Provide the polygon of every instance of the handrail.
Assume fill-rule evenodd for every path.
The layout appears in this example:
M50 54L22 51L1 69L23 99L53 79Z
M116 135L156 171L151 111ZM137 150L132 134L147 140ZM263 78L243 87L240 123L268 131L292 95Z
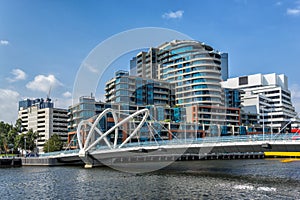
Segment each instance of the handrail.
M263 135L254 135L232 136L210 137L200 138L196 138L198 139L192 138L188 139L166 140L153 141L135 142L127 143L123 145L123 148L142 147L147 147L154 146L158 147L164 145L182 145L187 144L185 145L194 144L201 144L224 143L248 142L265 141L266 143L268 142L283 141L291 141L296 140L292 138L295 136L292 132L288 134L279 134L271 136L272 135L265 135L263 138ZM39 155L41 156L54 156L64 154L71 154L78 153L79 149L74 150L62 151L52 152ZM92 149L95 150L101 150L112 149L107 146L103 146L97 145Z

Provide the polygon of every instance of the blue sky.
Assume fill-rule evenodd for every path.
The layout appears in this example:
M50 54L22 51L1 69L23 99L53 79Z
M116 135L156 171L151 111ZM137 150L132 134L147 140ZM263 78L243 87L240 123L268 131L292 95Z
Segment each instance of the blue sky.
M100 1L66 0L24 0L20 1L12 0L0 0L0 120L14 123L17 117L17 102L23 98L46 97L49 90L49 85L52 85L51 96L58 107L67 107L71 102L71 95L76 74L82 62L93 48L109 37L120 32L135 28L148 27L159 27L171 29L184 33L195 39L210 45L220 51L229 53L229 72L231 77L259 73L283 73L287 75L297 110L300 111L300 85L299 81L300 67L299 57L300 53L300 1L290 0L200 0L196 1L186 0L140 1L130 0L124 1L104 0ZM113 67L126 69L129 64L129 55L115 62ZM98 99L104 95L100 88L95 95Z

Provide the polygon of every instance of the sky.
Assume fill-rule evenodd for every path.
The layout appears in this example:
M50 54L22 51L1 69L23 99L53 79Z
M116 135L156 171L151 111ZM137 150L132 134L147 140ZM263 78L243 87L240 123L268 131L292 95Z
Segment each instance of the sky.
M196 40L203 42L222 52L229 52L229 76L233 77L260 73L264 74L271 73L285 74L289 80L289 85L296 110L300 112L300 84L299 80L300 68L300 0L164 0L140 1L132 0L86 0L0 0L0 121L15 123L18 111L18 101L28 98L46 98L49 94L56 106L66 108L73 103L71 99L76 75L83 61L96 46L111 36L131 29L147 27L157 27L175 30L185 34ZM105 78L107 80L113 77L113 72L118 69L128 69L130 57L135 54L129 53L113 63ZM103 82L98 88L95 95L98 100L103 100ZM86 95L91 95L88 91Z

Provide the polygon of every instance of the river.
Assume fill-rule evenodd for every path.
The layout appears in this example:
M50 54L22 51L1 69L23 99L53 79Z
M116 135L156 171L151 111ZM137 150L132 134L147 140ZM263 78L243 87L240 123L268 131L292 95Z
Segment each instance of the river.
M193 161L177 162L166 168L158 171L142 174L132 174L118 171L105 167L101 167L90 169L84 169L81 167L31 167L9 168L0 168L0 199L300 199L300 162L283 163L278 160L265 160L226 160L204 161Z

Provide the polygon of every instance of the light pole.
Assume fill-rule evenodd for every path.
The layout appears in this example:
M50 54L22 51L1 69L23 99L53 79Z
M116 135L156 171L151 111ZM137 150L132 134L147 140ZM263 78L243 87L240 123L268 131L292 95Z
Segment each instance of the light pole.
M195 120L195 140L197 140L197 135L198 129L197 122Z
M273 137L273 117L274 105L272 105L271 110L271 141Z
M186 142L186 117L188 116L184 115L183 116L185 121L184 126L184 132L185 144Z
M27 153L26 150L26 142L27 136L24 136L24 140L25 144L24 142L25 154L25 158Z
M263 116L263 142L264 140L265 129L264 124L265 124L264 121L264 107L262 108Z
M35 152L37 155L38 151L38 139L35 139Z
M264 140L265 129L264 124L264 110L265 106L261 106L262 114L262 119L263 117L262 123L263 121L263 128L262 126L263 130L263 142Z

